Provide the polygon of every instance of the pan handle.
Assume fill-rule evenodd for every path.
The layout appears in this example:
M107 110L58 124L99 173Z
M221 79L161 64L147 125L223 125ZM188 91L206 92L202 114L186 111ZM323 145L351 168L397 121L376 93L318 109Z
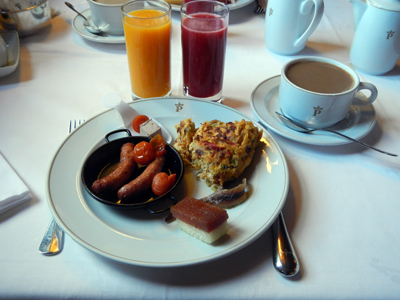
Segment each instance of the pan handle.
M173 202L174 203L169 206L160 210L155 211L153 210L148 206L146 207L149 213L152 214L160 214L169 210L172 206L176 204L177 202L176 198L171 196L165 196L165 198L167 198L173 201Z
M109 137L114 134L122 132L126 132L128 136L132 136L131 132L127 129L120 129L118 130L117 130L110 132L105 136L105 140L107 143L110 142Z

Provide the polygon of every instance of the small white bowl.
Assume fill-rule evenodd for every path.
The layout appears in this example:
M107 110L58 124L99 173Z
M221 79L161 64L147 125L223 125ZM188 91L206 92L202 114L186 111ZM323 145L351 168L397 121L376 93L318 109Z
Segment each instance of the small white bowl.
M2 67L0 67L0 77L6 76L14 72L18 65L19 61L19 48L20 50L19 41L19 37L17 32L15 31L0 31L0 36L2 37L6 44L7 48L7 60L8 60L6 65Z

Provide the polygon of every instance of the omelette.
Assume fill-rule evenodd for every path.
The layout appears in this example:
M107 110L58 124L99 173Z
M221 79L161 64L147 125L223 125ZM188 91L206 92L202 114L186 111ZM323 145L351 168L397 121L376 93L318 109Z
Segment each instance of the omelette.
M252 122L243 120L225 123L219 120L205 121L197 130L190 118L182 121L175 126L178 136L174 144L174 146L180 153L185 163L199 170L198 177L205 180L208 185L213 187L213 189L223 187L224 183L235 179L239 177L251 162L257 145L262 137L262 130L259 130Z

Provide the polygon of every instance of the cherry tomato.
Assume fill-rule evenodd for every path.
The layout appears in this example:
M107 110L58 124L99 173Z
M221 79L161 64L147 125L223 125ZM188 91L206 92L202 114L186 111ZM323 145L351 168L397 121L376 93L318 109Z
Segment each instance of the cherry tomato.
M155 153L154 149L150 143L142 141L136 145L135 144L133 155L136 162L141 165L147 165L151 163L154 159L155 157Z
M165 172L160 172L153 178L152 185L152 190L155 195L160 196L166 193L174 184L176 180L176 174L172 174L168 176Z
M149 118L147 116L143 115L139 115L135 117L132 123L132 126L134 130L138 133L140 133L140 125L145 122L149 120Z
M163 155L166 151L166 146L164 141L161 135L159 134L158 133L155 137L150 140L150 143L153 147L155 151L155 155L158 156L159 156Z

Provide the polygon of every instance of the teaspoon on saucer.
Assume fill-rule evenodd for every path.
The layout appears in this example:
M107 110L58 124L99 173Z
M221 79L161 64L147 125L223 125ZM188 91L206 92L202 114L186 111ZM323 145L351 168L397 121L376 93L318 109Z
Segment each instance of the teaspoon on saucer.
M102 30L96 27L91 26L89 22L86 17L76 10L72 4L68 2L65 2L66 6L67 6L75 12L81 17L84 19L83 25L84 25L87 31L91 33L96 35L107 36Z
M345 138L365 147L376 151L387 155L397 157L398 155L381 150L364 143L354 139L341 133L328 128L312 129L307 128L291 119L284 115L278 112L275 112L278 117L287 127L296 131L309 134L315 131L324 131L333 133Z

